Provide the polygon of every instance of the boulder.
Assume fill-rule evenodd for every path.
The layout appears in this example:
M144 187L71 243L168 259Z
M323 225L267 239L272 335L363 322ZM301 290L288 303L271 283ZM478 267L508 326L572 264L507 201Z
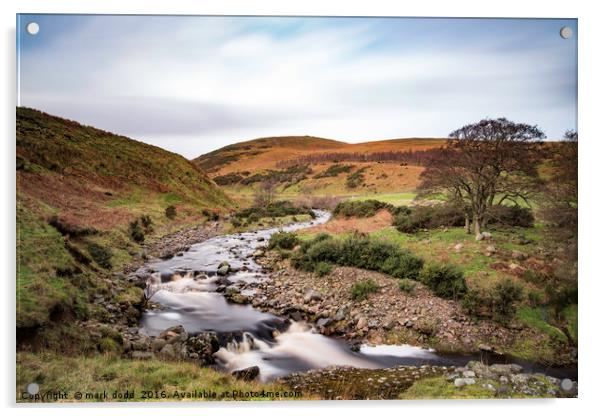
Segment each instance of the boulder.
M252 366L247 368L239 370L233 371L231 374L236 378L240 380L250 381L255 379L259 376L260 372L260 368L257 366Z
M217 269L217 274L221 276L225 276L230 273L231 267L227 261L224 261L220 263Z
M176 349L175 349L173 344L167 344L160 350L160 354L161 354L169 358L176 358Z
M317 325L319 327L325 327L329 325L332 321L330 318L320 318L319 320L318 318Z
M310 289L305 292L304 299L306 303L313 301L321 300L322 299L322 295L318 292L316 290Z
M152 342L151 347L154 352L157 352L161 350L167 343L165 339L159 338L155 338Z
M332 319L336 321L341 321L343 320L348 316L349 312L347 308L346 307L342 307L338 309L336 313L333 317Z
M357 330L366 328L368 325L368 323L365 317L360 317L357 322L356 326Z
M455 387L463 387L463 386L475 384L475 379L473 378L458 378L454 380L454 383Z
M203 364L206 365L212 364L215 362L213 354L219 350L220 347L216 332L211 331L203 332L195 336L189 338L186 342L187 349L190 357L197 359Z

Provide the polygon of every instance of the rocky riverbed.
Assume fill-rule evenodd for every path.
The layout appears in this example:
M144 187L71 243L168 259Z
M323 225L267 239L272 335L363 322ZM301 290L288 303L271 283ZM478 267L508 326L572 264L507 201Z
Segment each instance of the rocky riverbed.
M329 399L397 399L414 384L423 380L438 378L448 386L440 394L425 398L450 398L473 385L479 397L511 398L522 397L577 397L577 383L536 373L523 373L521 366L514 364L503 365L499 364L488 366L476 361L471 361L464 367L423 365L419 367L409 366L399 366L376 370L345 367L331 367L292 374L279 380L295 390L313 394Z
M226 296L231 302L252 304L255 308L281 316L287 316L294 320L304 320L314 323L321 334L339 336L357 344L407 344L433 347L441 352L460 353L477 353L481 351L499 353L506 353L516 341L523 339L537 340L542 335L518 323L514 323L506 327L489 320L475 320L466 314L458 303L435 296L418 281L410 294L399 289L397 280L376 272L345 267L336 267L327 275L322 277L292 268L287 259L281 259L276 252L262 251L255 254L257 262L271 272L269 281L259 283L241 284L224 289ZM379 290L364 300L355 302L349 295L351 287L355 282L369 278L377 283ZM575 361L568 349L558 354L556 365L563 365ZM243 295L251 290L253 295Z

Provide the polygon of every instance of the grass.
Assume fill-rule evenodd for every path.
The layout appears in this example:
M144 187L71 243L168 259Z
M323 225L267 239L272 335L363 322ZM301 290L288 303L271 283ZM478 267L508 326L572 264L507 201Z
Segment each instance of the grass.
M481 399L504 398L519 398L534 397L511 391L498 397L495 392L488 388L483 386L484 381L477 379L476 383L471 385L467 385L460 388L455 387L453 382L447 380L443 377L434 377L416 381L412 386L399 395L399 399L414 400L443 399ZM549 381L544 377L539 377L537 381L543 385L545 390L546 385L552 387ZM486 383L491 385L495 390L500 386L498 381L487 380ZM555 397L544 393L540 397Z
M410 205L416 197L416 193L408 192L404 192L400 193L388 193L365 196L362 196L355 198L352 197L351 200L360 200L358 201L368 200L372 199L391 204L397 206Z
M134 219L147 214L152 220L154 231L145 236L145 243L151 243L161 236L204 220L200 213L204 208L229 209L233 202L210 181L206 174L181 156L147 144L27 108L17 108L17 328L25 328L48 324L52 313L82 316L95 305L87 305L90 295L99 290L111 276L107 269L119 270L141 251L141 246L132 241L128 234L128 224ZM178 222L171 221L165 217L165 208L174 204L178 204ZM91 231L74 235L55 227L59 223L70 229ZM61 221L49 226L51 215Z
M34 354L22 352L17 354L17 401L30 402L21 397L28 384L34 382L40 385L40 392L51 391L60 391L68 393L68 397L59 401L81 401L92 402L115 401L167 401L228 400L235 391L244 395L236 400L273 400L274 398L261 397L245 398L245 394L251 392L271 392L280 394L279 399L309 399L313 397L281 397L285 394L293 392L281 385L273 383L264 384L240 381L227 374L221 373L209 368L203 368L192 362L170 362L154 359L146 361L125 359L109 354L100 354L89 357L65 357L54 354L44 353ZM215 393L216 397L185 397L188 393L202 392ZM122 394L127 391L133 392L134 398L113 397L113 391ZM75 392L90 393L79 400L74 400ZM173 397L176 392L182 397ZM106 390L108 397L102 395Z
M566 336L562 331L562 330L550 324L547 320L547 310L544 308L537 308L523 307L518 309L517 314L517 318L526 325L548 335L553 340L564 343L569 342Z

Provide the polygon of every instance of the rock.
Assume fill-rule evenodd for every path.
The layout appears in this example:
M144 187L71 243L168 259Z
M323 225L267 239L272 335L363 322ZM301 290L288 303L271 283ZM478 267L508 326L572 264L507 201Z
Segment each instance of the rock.
M165 340L166 339L159 338L155 338L152 342L151 347L154 352L157 352L161 350L167 343Z
M454 383L455 387L463 387L463 386L475 384L475 382L474 378L458 378L454 380Z
M319 320L318 318L317 325L319 327L325 327L329 325L332 321L330 318L320 318Z
M490 256L496 253L497 251L496 247L494 245L490 245L486 247L486 255Z
M167 339L186 333L185 328L181 325L176 325L178 326L173 326L168 328L160 333L158 337L159 338Z
M236 378L241 380L250 381L255 379L259 376L260 372L260 370L258 366L253 366L244 369L233 371L231 374Z
M310 289L305 293L304 298L305 303L308 303L315 300L320 300L322 299L322 295L318 292L316 290Z
M468 370L466 372L465 370L462 374L464 378L474 378L476 375L474 371Z
M132 359L145 360L149 360L154 358L154 353L149 351L133 351L131 354Z
M493 347L489 346L491 345L483 344L479 344L478 346L479 350L486 352L493 352Z
M386 330L390 330L394 328L395 324L396 323L394 319L387 319L383 324L383 328Z
M204 365L213 364L215 361L212 355L219 350L220 347L216 332L211 331L203 332L193 337L191 337L185 342L190 356L193 358L199 359Z
M477 241L486 240L490 240L492 237L491 233L487 232L483 232L478 234L477 234L475 238Z
M347 308L346 307L342 307L338 309L336 313L333 317L332 319L336 321L341 321L343 320L348 316L349 312Z
M230 272L231 268L231 267L227 261L222 261L224 262L221 262L217 269L217 274L221 276L225 276Z
M459 243L454 246L454 250L457 252L461 251L464 246L462 243Z
M528 258L528 255L525 253L521 251L515 250L513 250L511 255L513 259L515 259L520 261L525 260Z
M515 364L494 364L490 366L489 365L489 370L495 374L498 375L503 375L508 376L512 374L516 374L521 372L523 368L519 365Z
M169 271L165 271L160 274L161 283L166 283L172 281L172 277L175 274Z
M365 317L360 317L357 322L356 326L357 330L366 328L368 325L368 323Z
M368 321L368 327L372 329L379 327L380 325L379 321L375 319L372 319Z
M173 344L167 344L160 350L160 354L161 354L170 358L176 358L176 351Z

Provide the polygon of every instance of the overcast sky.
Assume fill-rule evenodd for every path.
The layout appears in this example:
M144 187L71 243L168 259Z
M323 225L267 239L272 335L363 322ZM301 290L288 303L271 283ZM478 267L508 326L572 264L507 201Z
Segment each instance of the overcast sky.
M351 18L310 18L130 16L21 15L18 28L19 56L20 105L31 107L151 143L191 158L231 143L260 137L284 135L311 135L354 142L403 137L445 137L454 129L486 117L502 117L538 125L550 139L560 138L566 129L576 129L576 39L577 29L575 20ZM24 28L31 20L40 24L40 32L32 37ZM561 26L571 26L575 35L567 41L559 36Z

